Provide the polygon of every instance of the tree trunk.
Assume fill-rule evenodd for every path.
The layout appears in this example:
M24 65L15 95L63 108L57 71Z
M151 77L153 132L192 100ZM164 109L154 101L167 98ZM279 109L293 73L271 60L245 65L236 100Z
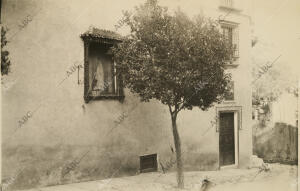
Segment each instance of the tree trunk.
M177 178L178 188L183 189L184 187L184 182L183 165L181 153L181 143L177 127L176 121L177 117L177 113L173 113L175 114L171 114L172 123L172 127L174 142L176 151L177 167Z

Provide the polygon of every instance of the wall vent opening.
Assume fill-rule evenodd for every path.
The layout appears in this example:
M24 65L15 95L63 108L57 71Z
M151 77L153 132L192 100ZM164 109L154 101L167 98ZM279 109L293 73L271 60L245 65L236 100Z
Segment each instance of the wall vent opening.
M157 171L158 167L157 162L157 154L149 154L151 155L146 155L140 156L140 172L142 173L149 172L153 172Z

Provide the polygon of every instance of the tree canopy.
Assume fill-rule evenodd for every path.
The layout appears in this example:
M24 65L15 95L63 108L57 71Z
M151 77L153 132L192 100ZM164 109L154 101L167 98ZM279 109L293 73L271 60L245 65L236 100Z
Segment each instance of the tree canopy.
M117 66L117 71L123 75L123 82L125 86L135 93L139 94L143 101L148 101L154 98L167 105L178 107L177 109L192 109L194 105L204 110L208 108L215 102L221 101L226 90L226 86L230 79L230 75L224 72L225 66L231 58L232 51L226 40L220 32L220 28L216 22L210 19L199 16L192 20L179 10L172 15L168 13L167 8L159 6L156 0L150 0L135 9L135 14L128 12L124 12L124 16L120 23L130 27L131 33L119 44L113 50Z

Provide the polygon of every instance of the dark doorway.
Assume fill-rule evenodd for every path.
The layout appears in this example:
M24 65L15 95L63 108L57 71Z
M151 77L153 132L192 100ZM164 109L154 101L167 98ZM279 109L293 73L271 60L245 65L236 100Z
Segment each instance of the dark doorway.
M235 146L234 119L234 112L223 112L221 113L220 114L220 126L219 139L219 144L220 166L233 165L235 164Z
M140 156L140 172L150 172L157 171L157 154L150 154L152 155L148 155Z

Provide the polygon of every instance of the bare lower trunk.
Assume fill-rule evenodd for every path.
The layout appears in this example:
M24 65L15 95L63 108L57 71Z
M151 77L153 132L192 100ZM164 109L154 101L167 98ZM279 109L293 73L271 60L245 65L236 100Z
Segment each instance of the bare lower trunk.
M181 153L181 143L177 127L176 122L177 116L176 112L175 114L171 114L172 123L172 127L174 142L176 151L177 167L177 178L178 188L184 189L184 182L183 165Z

